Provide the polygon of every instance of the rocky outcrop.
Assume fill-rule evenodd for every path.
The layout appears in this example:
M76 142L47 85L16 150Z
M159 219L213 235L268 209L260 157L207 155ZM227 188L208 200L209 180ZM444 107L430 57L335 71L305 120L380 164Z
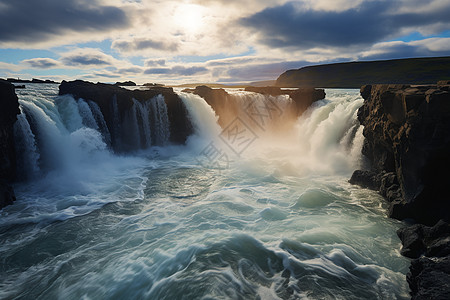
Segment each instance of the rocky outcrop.
M213 89L207 86L198 86L194 89L185 89L184 92L190 92L196 94L205 99L205 100L214 110L219 117L218 123L223 127L229 124L242 110L242 104L238 98L228 93L223 89ZM314 102L325 98L325 93L323 89L305 88L286 90L281 89L278 87L268 86L270 87L246 87L245 91L253 92L265 95L275 96L284 95L289 95L293 102L294 106L289 108L289 111L284 111L284 117L290 118L288 117L296 118L299 116Z
M397 233L402 241L403 246L401 253L405 256L413 259L411 263L410 270L407 276L407 280L411 289L412 299L450 299L450 224L441 220L435 226L430 227L419 224L400 229Z
M421 86L399 85L369 85L361 87L361 94L365 102L358 112L358 118L364 129L365 141L362 152L371 161L372 169L368 171L356 170L349 182L379 191L390 203L389 216L399 219L412 219L419 224L399 229L398 234L403 243L402 254L413 259L407 277L413 299L450 299L450 226L447 222L450 218L450 195L448 190L450 163L450 86L448 81L440 81L437 85ZM430 227L425 225L435 225Z
M0 208L10 204L15 200L14 192L9 183L15 179L16 173L16 157L14 145L13 127L14 123L17 119L17 114L20 114L18 99L14 91L14 87L10 82L0 81L0 103L1 107L0 112Z
M440 84L431 86L387 85L369 85L361 87L361 95L365 100L363 105L358 112L358 119L364 127L365 141L362 152L372 162L372 170L376 175L376 181L380 183L373 185L391 202L389 216L399 219L412 218L421 223L431 225L435 224L439 219L450 219L450 197L448 193L450 162L450 99L449 85Z
M123 82L117 82L113 85L120 86L136 86L136 83L132 81L125 81Z
M63 81L59 88L59 95L70 94L75 98L81 98L95 102L99 106L107 125L109 132L113 133L116 129L118 125L117 123L124 119L125 115L133 107L133 99L142 102L150 100L158 95L162 95L166 104L168 116L170 124L170 142L178 144L184 144L187 138L193 131L185 105L172 88L162 87L150 87L144 90L137 89L135 90L130 90L113 85L98 83L96 84L79 80L69 82ZM117 151L122 151L114 134L111 135L113 149Z

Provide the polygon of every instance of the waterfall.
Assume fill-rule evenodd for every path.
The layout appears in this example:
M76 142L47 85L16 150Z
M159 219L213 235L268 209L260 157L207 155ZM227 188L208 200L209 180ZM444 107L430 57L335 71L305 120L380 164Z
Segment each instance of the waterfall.
M359 167L362 162L361 150L364 139L362 129L357 119L357 110L362 105L363 101L359 95L333 91L328 99L315 102L302 116L297 117L295 104L286 96L280 96L276 97L241 91L231 92L226 104L230 106L229 112L222 107L218 107L219 113L211 108L204 99L194 94L180 93L181 97L186 105L193 124L195 132L207 142L212 141L217 144L224 141L224 134L238 117L241 124L241 131L247 130L252 132L253 136L247 135L241 140L254 139L245 149L235 145L230 145L229 141L221 144L221 149L230 150L236 154L247 156L275 156L282 155L289 158L289 164L297 173L306 174L321 174L348 173ZM219 114L229 122L221 125L217 124ZM253 105L255 110L248 110Z
M180 92L179 95L182 100L188 111L189 117L194 128L194 131L196 135L206 140L209 139L213 139L220 135L221 129L217 122L218 122L218 117L213 110L210 105L208 105L204 99L197 95L189 93Z
M89 107L98 127L104 138L105 142L108 146L111 146L111 136L105 120L103 115L99 107L95 102L89 101L88 103Z
M180 92L179 96L187 109L195 134L189 138L188 144L202 147L211 142L218 142L222 148L238 155L259 155L267 149L282 146L287 156L291 156L296 169L321 173L347 172L358 167L362 162L360 151L363 143L362 128L356 118L357 109L362 105L362 99L358 96L350 96L338 92L328 99L316 102L299 118L294 117L295 108L288 96L273 97L249 92L233 91L227 100L233 119L239 118L240 122L254 134L251 143L237 150L225 140L227 124L219 126L217 113L206 102L203 98L193 94ZM128 110L120 111L116 97L111 100L112 124L108 125L98 105L94 101L80 99L76 101L72 96L56 96L54 102L49 99L35 99L30 97L20 100L22 113L15 127L16 144L20 152L18 165L29 175L20 175L25 178L41 171L70 166L93 151L105 151L105 147L113 145L120 152L146 149L152 146L163 146L168 144L170 136L170 125L166 103L162 94L145 101L132 100L132 104ZM227 113L222 106L221 114Z
M137 113L138 111L136 105L133 104L129 110L125 111L123 118L120 123L120 129L119 141L120 139L119 149L126 152L129 151L137 150L142 148L141 141L141 132L140 127L138 121Z
M302 157L308 159L302 159L302 163L310 170L316 171L320 173L351 172L352 170L357 169L362 162L361 150L364 139L362 133L363 128L357 120L357 112L363 101L360 96L352 97L348 96L344 93L338 92L336 96L331 100L321 100L313 104L298 120L296 125L299 152Z
M38 151L35 137L28 122L24 111L22 107L20 107L21 113L17 116L17 120L14 125L14 135L18 166L17 164L18 176L21 179L26 179L35 177L40 170L39 165L39 160L40 156Z
M168 143L170 136L170 128L168 115L167 111L167 107L163 95L159 95L146 102L146 105L150 104L152 108L153 118L154 137L155 145L165 145Z
M83 125L90 128L98 130L99 128L92 112L91 108L83 99L79 99L78 101L78 105L79 113L81 116Z
M135 99L133 99L133 111L136 115L136 119L138 130L141 134L140 133L141 146L144 148L149 148L152 144L151 132L151 128L149 116L149 101L142 103Z
M93 151L105 151L106 145L103 141L102 134L98 131L99 127L90 106L85 101L81 100L77 103L71 96L57 96L53 102L46 99L32 99L28 98L19 100L21 112L14 126L14 135L17 154L18 175L22 179L33 178L42 172L46 173L55 170L70 170L79 163L86 160ZM102 127L106 127L103 117L99 115L100 111L94 111L99 120L103 120Z

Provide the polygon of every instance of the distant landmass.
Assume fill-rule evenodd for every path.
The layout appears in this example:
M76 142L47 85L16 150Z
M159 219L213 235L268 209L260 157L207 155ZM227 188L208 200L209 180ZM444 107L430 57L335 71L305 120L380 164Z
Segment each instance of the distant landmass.
M13 83L46 83L59 84L59 82L56 82L52 80L43 80L34 78L31 80L16 78L7 78L5 81ZM3 80L2 78L1 80Z
M296 70L289 70L280 75L276 81L276 86L285 87L311 87L334 88L359 88L363 85L370 84L385 84L389 83L402 84L432 84L442 80L450 80L450 57L437 57L435 58L418 58L357 62L339 63L304 67Z

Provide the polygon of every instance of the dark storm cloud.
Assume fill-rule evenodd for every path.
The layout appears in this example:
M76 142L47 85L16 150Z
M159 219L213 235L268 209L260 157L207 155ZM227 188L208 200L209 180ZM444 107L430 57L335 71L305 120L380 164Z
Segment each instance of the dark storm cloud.
M95 0L88 1L82 0L67 0L63 1L59 0L0 0L0 42L40 42L48 40L55 36L60 35L67 31L88 32L100 32L118 28L123 28L129 26L129 21L124 11L117 7L97 5Z
M22 62L27 65L33 68L42 69L46 69L58 66L59 64L58 62L52 59L48 58L33 58L35 59L31 59L23 60Z
M126 40L114 41L111 47L117 49L120 51L138 51L150 49L162 50L171 51L175 51L178 49L178 45L175 43L164 42L146 38L135 38L130 40Z
M424 26L438 24L450 24L450 4L444 9L423 13L403 13L395 14L399 2L387 1L369 1L364 3L359 7L339 12L333 11L321 11L300 9L293 1L283 5L265 9L249 17L239 20L240 24L254 30L259 34L259 42L272 47L293 47L305 49L324 46L343 47L354 45L369 45L394 35L404 28L416 26Z
M144 74L160 74L171 75L188 76L209 72L207 71L209 70L204 67L199 67L195 66L191 67L177 66L175 66L171 68L151 68L144 71Z

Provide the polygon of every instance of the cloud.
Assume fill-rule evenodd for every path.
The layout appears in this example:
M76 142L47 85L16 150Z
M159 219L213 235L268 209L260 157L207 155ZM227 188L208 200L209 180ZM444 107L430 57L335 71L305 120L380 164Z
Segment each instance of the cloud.
M63 54L60 60L63 64L67 66L86 67L99 67L112 66L116 60L116 59L111 56L104 53L97 49L83 48L84 49L79 49L69 52Z
M15 64L13 64L2 62L0 60L0 70L3 71L13 72L17 72L21 70L21 67Z
M148 67L157 66L164 66L166 63L165 59L153 60L154 59L149 59L144 62L144 65Z
M130 74L134 75L141 74L143 72L143 68L136 66L132 67L126 68L121 68L117 70L118 73L123 74Z
M93 34L129 27L130 22L124 10L118 7L109 6L100 4L95 0L68 0L64 1L56 0L16 0L12 1L6 0L0 0L0 39L0 46L13 46L30 47L35 44L41 44L48 42L59 45L65 44L68 40L83 37L82 33L91 38ZM70 33L77 33L75 37Z
M300 5L296 2L291 2L278 6L267 8L248 17L242 18L238 21L239 24L250 29L257 37L258 42L267 46L277 48L291 47L299 49L310 49L316 47L338 47L345 48L351 46L367 46L398 34L402 29L411 28L418 29L439 24L446 24L447 28L450 24L450 4L437 10L429 11L425 13L408 12L400 13L393 13L401 6L402 2L378 1L366 1L359 6L341 11L334 11L314 10Z
M57 61L53 59L49 58L35 58L31 59L27 59L22 61L22 63L32 68L41 69L47 69L60 66L60 63Z
M112 44L112 48L113 48L121 52L136 52L148 50L150 49L167 51L174 52L178 50L178 44L173 42L163 41L157 41L153 39L147 38L140 38L134 37L127 40L121 39L123 40L115 40Z
M150 74L154 75L158 74L173 75L186 76L190 76L198 74L207 73L208 69L204 67L200 66L193 66L189 67L179 66L174 66L171 68L150 68L144 71L144 74Z
M211 60L207 62L207 65L210 66L226 66L238 64L246 64L260 60L256 57L233 57L231 58L219 59L215 60Z
M370 49L361 53L360 58L362 60L369 60L392 59L402 58L425 57L431 57L448 56L450 52L450 38L429 38L429 39L407 42L400 41L384 42L373 45Z

